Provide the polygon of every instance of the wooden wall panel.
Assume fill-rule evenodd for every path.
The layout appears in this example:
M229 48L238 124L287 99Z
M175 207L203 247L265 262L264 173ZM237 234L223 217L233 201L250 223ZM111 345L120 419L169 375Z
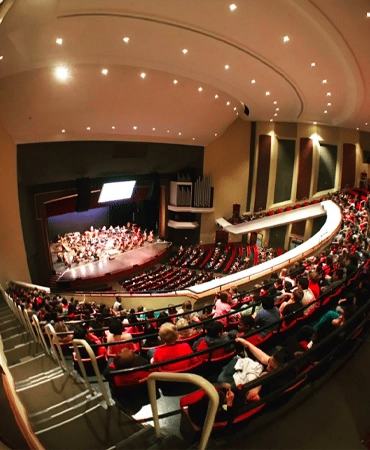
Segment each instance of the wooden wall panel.
M343 143L343 156L342 169L341 188L345 188L346 186L350 187L354 187L356 183L356 148L355 144Z
M259 142L258 161L257 168L256 189L255 198L254 211L258 211L259 209L266 210L268 188L270 188L269 183L269 176L271 157L271 135L259 135Z
M313 143L312 139L308 138L300 138L299 159L297 187L296 197L298 201L299 201L306 197L307 199L310 195L310 190L312 169Z

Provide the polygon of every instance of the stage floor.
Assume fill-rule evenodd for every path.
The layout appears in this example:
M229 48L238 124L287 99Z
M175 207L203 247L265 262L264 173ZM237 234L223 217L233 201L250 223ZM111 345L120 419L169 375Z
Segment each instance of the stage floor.
M162 241L158 241L151 244L147 243L142 247L138 248L118 254L112 259L105 257L98 261L81 263L70 268L66 268L64 264L56 261L56 257L53 251L52 254L53 266L56 273L59 277L57 282L64 281L69 281L79 279L85 279L98 278L108 274L119 273L131 269L136 265L140 266L150 261L155 262L155 258L164 252L171 244L170 242Z

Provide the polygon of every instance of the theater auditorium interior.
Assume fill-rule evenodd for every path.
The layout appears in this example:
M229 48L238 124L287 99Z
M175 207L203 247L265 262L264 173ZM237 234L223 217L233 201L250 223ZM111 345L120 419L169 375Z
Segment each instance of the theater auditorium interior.
M0 439L1 448L24 449L176 449L185 448L234 449L370 449L369 309L369 231L370 97L370 0L31 0L0 0L0 257L0 364L2 369ZM229 343L195 350L191 360L180 354L190 370L168 370L159 362L151 364L142 329L153 324L155 339L162 319L171 315L172 304L175 310L171 325L185 319L188 332L203 338L215 323L221 324ZM224 388L218 380L222 367L244 352L235 340L243 316L254 317L253 327L237 336L246 338L247 356L267 367L267 375L247 382L249 395L255 387L269 393L245 402L239 410L233 402L217 409ZM313 300L285 318L282 300L292 298L275 287L284 270L307 277L314 272L320 277L319 291ZM125 348L136 357L146 358L145 375L127 365L119 371L109 338L111 326L117 319L127 330L131 314L137 319ZM279 316L271 329L256 322L265 298L273 296ZM290 341L300 346L292 360L270 373L270 359ZM115 195L122 186L131 190L119 198L102 198L103 190L112 186ZM195 394L200 388L210 397L208 410ZM183 338L179 329L176 344L157 345L195 344L195 338ZM79 335L89 326L96 334L94 342ZM223 293L228 293L228 311L218 312ZM204 425L198 426L191 413L201 409ZM324 315L329 332L318 340ZM49 312L53 302L61 311L57 319ZM155 313L153 318L137 309L141 305ZM190 300L192 311L185 314L183 305ZM60 321L67 329L56 331ZM309 331L309 339L297 339Z

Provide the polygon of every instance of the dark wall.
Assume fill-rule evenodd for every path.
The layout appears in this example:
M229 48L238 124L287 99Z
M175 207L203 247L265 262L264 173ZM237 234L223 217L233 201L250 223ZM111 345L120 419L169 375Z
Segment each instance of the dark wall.
M276 171L276 180L274 196L274 203L277 203L289 200L291 199L292 184L295 156L295 140L278 139L278 144L277 166Z
M319 155L319 164L318 175L317 192L318 192L334 188L335 186L335 179L337 160L337 146L325 144L320 144Z

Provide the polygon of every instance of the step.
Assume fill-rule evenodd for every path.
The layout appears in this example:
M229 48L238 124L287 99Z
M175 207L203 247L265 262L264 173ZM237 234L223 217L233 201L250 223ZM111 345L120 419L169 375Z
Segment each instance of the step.
M25 344L29 342L31 340L31 336L26 332L22 332L22 333L13 334L12 336L6 338L2 338L4 349L5 351L13 348L21 344Z
M64 372L60 366L58 366L51 370L46 372L41 372L38 374L28 378L15 382L15 386L16 390L20 390L30 386L39 384L41 382L47 381L57 377L64 373Z
M44 448L56 450L63 450L67 449L80 450L91 450L114 449L116 444L125 440L141 430L142 426L137 423L129 416L125 414L114 405L107 408L101 406L97 406L83 414L71 420L66 421L48 429L38 431L36 434ZM128 449L131 447L124 447Z
M55 369L59 367L53 359L48 355L42 353L36 356L32 355L23 359L23 360L12 365L9 365L9 369L12 375L15 382L19 382L33 378L34 376L38 376L42 371L46 373Z
M25 331L24 327L19 324L19 322L17 322L17 324L8 328L7 329L0 332L2 340L8 339L14 335L24 332L26 332Z
M31 341L24 344L18 345L11 349L3 351L7 359L8 365L12 365L18 362L20 362L25 358L31 357L43 353L41 345L35 342Z

